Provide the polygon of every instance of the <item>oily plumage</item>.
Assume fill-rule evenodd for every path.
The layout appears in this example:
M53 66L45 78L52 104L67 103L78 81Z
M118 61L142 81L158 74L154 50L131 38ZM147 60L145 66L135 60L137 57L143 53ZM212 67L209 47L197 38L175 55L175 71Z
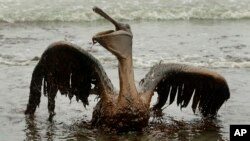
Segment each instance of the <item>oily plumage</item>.
M47 50L43 54L39 62L33 72L30 88L30 97L26 112L27 113L33 114L40 101L41 92L48 96L49 100L49 111L54 112L54 98L58 90L63 94L68 95L70 100L74 95L77 100L81 100L84 105L88 105L88 98L89 94L94 93L100 95L102 93L112 94L113 90L113 86L99 61L93 57L93 56L77 46L67 42L58 42L49 46ZM223 77L217 73L200 68L181 64L158 64L153 66L140 83L141 91L138 93L153 92L157 92L158 96L158 102L154 105L153 110L161 109L169 98L169 105L173 103L176 98L177 104L182 108L187 106L192 98L193 96L192 108L195 113L197 105L203 116L215 116L221 106L230 96L228 85Z
M221 106L230 96L229 88L225 80L222 76L215 72L200 68L181 64L157 64L151 68L149 72L147 73L145 78L141 80L140 84L141 88L144 93L148 91L152 93L153 92L157 92L158 96L158 102L154 105L153 110L157 110L162 108L165 104L169 98L169 105L173 103L176 98L177 104L182 108L188 105L193 96L192 108L194 113L197 107L204 117L211 116L216 116L217 112Z
M30 87L30 96L28 106L27 104L26 114L33 114L36 108L40 102L40 97L42 92L47 95L49 100L48 107L50 112L54 113L54 99L57 92L60 91L61 94L67 95L71 99L74 95L77 101L80 100L83 102L84 106L88 104L88 97L90 93L94 93L102 96L102 93L112 94L113 86L110 81L105 72L99 61L93 57L93 56L77 46L67 42L62 41L51 44L43 54L40 60L36 66L33 72Z
M175 100L181 108L186 107L192 99L192 108L195 113L197 107L204 117L214 117L221 106L229 97L229 89L225 79L217 73L206 69L179 64L159 64L152 67L140 84L140 90L137 90L134 80L134 75L132 53L132 43L133 35L129 25L117 22L110 17L99 8L93 7L94 11L108 20L115 25L116 29L97 33L92 39L95 44L97 42L114 55L118 61L118 65L120 92L115 92L111 83L99 61L90 54L77 46L67 42L58 42L51 44L43 54L40 60L33 71L30 87L30 93L29 100L25 114L33 115L36 109L39 104L42 91L48 97L49 121L55 115L54 111L55 105L55 97L58 91L62 94L66 95L71 99L74 95L77 100L81 100L84 105L88 105L88 95L94 93L101 96L92 114L92 125L102 128L111 128L120 131L140 130L147 126L150 114L149 105L154 92L158 93L158 102L154 105L153 110L157 112L163 107L168 99L171 105Z

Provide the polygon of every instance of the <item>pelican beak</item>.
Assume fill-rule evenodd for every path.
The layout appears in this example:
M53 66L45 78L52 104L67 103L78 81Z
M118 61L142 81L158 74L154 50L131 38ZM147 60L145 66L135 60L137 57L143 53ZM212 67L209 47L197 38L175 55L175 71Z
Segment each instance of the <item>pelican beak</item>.
M99 35L100 36L112 33L113 32L115 31L113 30L109 30L105 31L99 32L94 36L93 35L92 41L94 45L97 41L99 37L100 39Z
M106 19L107 20L109 21L115 26L116 30L116 31L121 30L127 31L128 32L132 34L130 27L128 24L120 23L116 21L108 15L101 9L97 7L94 7L93 10L95 12Z
M94 43L98 42L100 44L109 51L115 55L119 58L126 58L131 52L132 44L132 40L133 36L129 25L127 24L120 23L116 21L109 16L99 8L98 7L94 7L93 10L95 12L103 17L109 21L115 26L116 30L109 30L97 33L97 34L92 37L93 44Z

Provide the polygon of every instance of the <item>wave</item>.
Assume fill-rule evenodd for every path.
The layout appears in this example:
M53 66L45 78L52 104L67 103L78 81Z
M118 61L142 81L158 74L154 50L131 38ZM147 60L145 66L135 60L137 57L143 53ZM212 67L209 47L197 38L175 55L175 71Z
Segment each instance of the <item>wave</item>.
M215 68L250 68L250 58L246 58L244 57L242 58L230 56L227 56L219 58L211 58L206 60L208 61L204 61L204 56L196 56L195 58L191 56L185 56L181 57L175 57L161 58L163 57L149 59L144 57L133 57L134 65L135 68L141 68L146 69L144 68L149 68L158 63L173 63L186 64L200 67ZM0 65L15 66L33 66L37 64L37 61L39 61L40 57L35 56L29 59L24 59L17 56L5 55L0 54ZM108 66L112 68L116 68L117 66L117 61L115 57L106 55L103 56L101 55L95 57L105 66Z
M121 1L117 2L110 0L105 0L101 1L95 0L91 1L85 0L59 0L55 1L47 0L39 1L41 0L0 0L0 21L7 22L39 22L62 21L70 22L93 21L97 21L103 19L93 12L91 8L94 6L98 6L102 8L113 17L120 20L178 20L201 19L250 19L250 0L181 0L154 0L150 1L138 0L133 0Z
M31 59L24 59L14 55L8 55L0 54L0 65L15 66L28 66L32 64L36 61L40 59L37 57L35 57Z
M157 59L153 59L147 60L149 59L135 58L134 61L134 66L137 68L149 68L156 64L161 63L174 63L191 65L200 67L213 68L250 68L250 63L249 59L245 60L246 59L238 59L242 61L235 61L225 58L212 58L207 61L203 61L203 58L205 57L197 57L195 61L191 61L190 58L174 58L168 57L170 58L163 58L159 60Z

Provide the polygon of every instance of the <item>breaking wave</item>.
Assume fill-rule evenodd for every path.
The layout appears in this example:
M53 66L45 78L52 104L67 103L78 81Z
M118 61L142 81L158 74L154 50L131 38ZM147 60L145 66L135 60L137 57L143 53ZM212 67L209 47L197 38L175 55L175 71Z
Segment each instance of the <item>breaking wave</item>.
M193 57L189 56L184 56L182 57L175 57L161 58L163 57L149 59L142 57L133 57L134 65L135 68L149 68L158 63L174 63L187 64L195 66L203 67L216 68L250 68L250 58L241 58L229 56L227 56L219 58L211 58L207 60L209 61L203 61L204 56L196 56L195 59ZM17 66L31 66L35 65L40 58L36 56L35 56L30 59L21 59L17 56L6 55L0 54L0 65ZM117 61L115 57L111 56L112 57L105 55L98 56L94 56L105 66L107 65L116 68L117 66Z
M154 0L150 1L138 0L115 1L111 0L105 0L101 1L97 0L56 0L58 1L50 0L0 0L0 21L5 22L42 22L61 21L72 22L91 21L95 21L103 19L92 11L92 6L98 6L102 8L115 18L121 20L178 20L201 19L250 19L250 0L166 0Z

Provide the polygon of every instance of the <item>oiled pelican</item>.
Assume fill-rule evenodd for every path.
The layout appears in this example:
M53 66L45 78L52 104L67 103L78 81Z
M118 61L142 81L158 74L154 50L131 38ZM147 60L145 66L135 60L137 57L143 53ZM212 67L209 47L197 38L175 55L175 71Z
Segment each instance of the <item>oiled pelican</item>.
M148 125L150 109L150 101L155 91L158 95L158 102L151 108L155 111L160 111L169 97L171 105L176 98L178 104L181 108L186 107L193 96L192 103L192 108L194 112L198 108L201 113L204 117L212 117L216 115L218 110L226 100L230 97L229 90L226 80L222 76L215 72L205 69L179 64L165 64L161 63L153 66L141 81L138 90L134 82L134 75L132 57L132 40L133 36L129 25L116 22L99 8L94 7L93 10L114 24L116 29L115 31L111 30L98 33L93 37L93 42L97 42L117 57L119 63L118 68L119 73L120 89L119 93L114 92L113 87L102 66L99 61L90 54L77 46L67 42L57 42L50 45L42 55L40 60L33 71L30 87L30 94L28 104L25 113L33 115L40 102L42 88L44 93L48 98L48 108L51 119L54 115L55 101L55 97L58 91L62 94L68 95L70 99L74 96L82 101L84 106L88 105L88 96L94 91L99 95L100 99L93 111L92 124L96 127L104 127L123 131L132 130L139 130Z

